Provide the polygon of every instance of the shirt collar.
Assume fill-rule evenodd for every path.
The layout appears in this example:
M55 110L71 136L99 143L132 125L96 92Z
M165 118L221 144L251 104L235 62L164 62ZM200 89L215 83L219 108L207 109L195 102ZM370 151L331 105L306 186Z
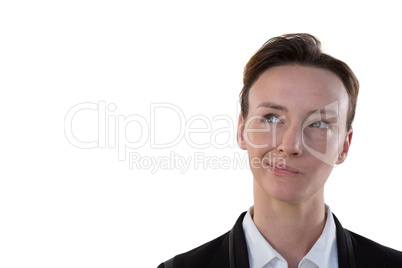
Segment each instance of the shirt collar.
M335 222L330 208L326 204L326 209L327 217L325 226L323 231L321 235L314 245L311 249L303 259L308 259L319 267L334 267L338 267L337 256L336 230Z
M259 231L253 222L252 218L253 206L247 212L243 220L243 228L245 235L250 264L250 268L260 268L267 264L267 263L277 261L277 259L285 261L283 257L268 243Z
M250 268L261 268L268 263L287 262L265 239L254 224L251 216L253 211L253 206L247 211L242 224L245 235L250 264ZM312 262L314 264L318 267L323 268L338 267L336 236L336 229L334 220L330 208L326 204L326 209L327 217L324 229L321 235L312 248L302 260L299 264Z

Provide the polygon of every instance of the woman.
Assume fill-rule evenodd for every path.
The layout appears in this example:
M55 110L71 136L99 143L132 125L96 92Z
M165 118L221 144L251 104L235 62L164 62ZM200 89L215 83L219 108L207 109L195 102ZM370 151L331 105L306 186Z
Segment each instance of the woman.
M263 268L272 267L318 267L322 268L343 267L402 267L402 253L386 247L344 229L324 201L324 186L335 164L340 164L346 160L353 134L352 123L354 118L359 87L358 81L350 68L343 62L321 52L319 40L308 34L291 34L269 39L245 66L241 98L241 113L239 117L237 138L240 148L248 151L250 165L254 180L254 206L240 216L232 230L216 239L188 252L177 256L158 267L180 267L237 267Z

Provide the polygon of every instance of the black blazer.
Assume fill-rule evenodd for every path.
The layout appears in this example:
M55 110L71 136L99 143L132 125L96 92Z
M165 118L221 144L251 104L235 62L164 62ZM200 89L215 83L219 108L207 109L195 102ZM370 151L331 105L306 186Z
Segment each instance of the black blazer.
M246 211L240 215L232 230L213 240L192 250L174 257L172 267L179 268L249 268L249 262L246 242L242 224ZM402 268L402 252L386 247L359 235L344 229L334 214L336 229L338 256L338 263L340 268ZM167 268L162 262L157 268Z

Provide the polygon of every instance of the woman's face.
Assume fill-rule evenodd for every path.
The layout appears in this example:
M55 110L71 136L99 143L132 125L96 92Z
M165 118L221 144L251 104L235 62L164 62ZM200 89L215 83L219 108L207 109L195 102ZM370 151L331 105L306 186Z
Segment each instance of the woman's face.
M254 181L266 196L281 201L295 203L304 201L318 193L323 191L324 185L332 170L334 165L342 163L346 158L352 136L352 131L346 132L346 123L348 107L348 96L343 84L335 74L325 69L295 65L290 65L270 68L262 74L250 89L248 102L249 106L248 118L239 117L238 142L241 148L248 151L250 166L254 177Z

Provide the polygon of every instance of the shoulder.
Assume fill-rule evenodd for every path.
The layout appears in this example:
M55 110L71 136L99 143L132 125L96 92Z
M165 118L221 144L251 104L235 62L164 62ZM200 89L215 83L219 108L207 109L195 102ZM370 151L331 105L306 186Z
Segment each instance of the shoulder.
M385 267L390 268L395 267L402 267L402 252L396 250L382 245L367 238L350 231L349 231L352 241L356 262L360 267L362 263L364 265L361 267Z
M174 257L174 268L190 267L195 268L220 267L224 268L224 267L228 266L229 252L229 231L219 237L212 240L202 245L187 252L178 255ZM164 268L163 263L157 267L160 268Z
M231 238L230 249L233 254L231 259L237 267L248 267L249 260L248 259L247 246L242 225L243 219L247 212L243 212L238 218L232 229L224 234L196 248L185 253L175 256L173 262L173 268L185 268L189 267L194 268L230 268L229 259L229 235ZM158 268L166 268L162 263Z

